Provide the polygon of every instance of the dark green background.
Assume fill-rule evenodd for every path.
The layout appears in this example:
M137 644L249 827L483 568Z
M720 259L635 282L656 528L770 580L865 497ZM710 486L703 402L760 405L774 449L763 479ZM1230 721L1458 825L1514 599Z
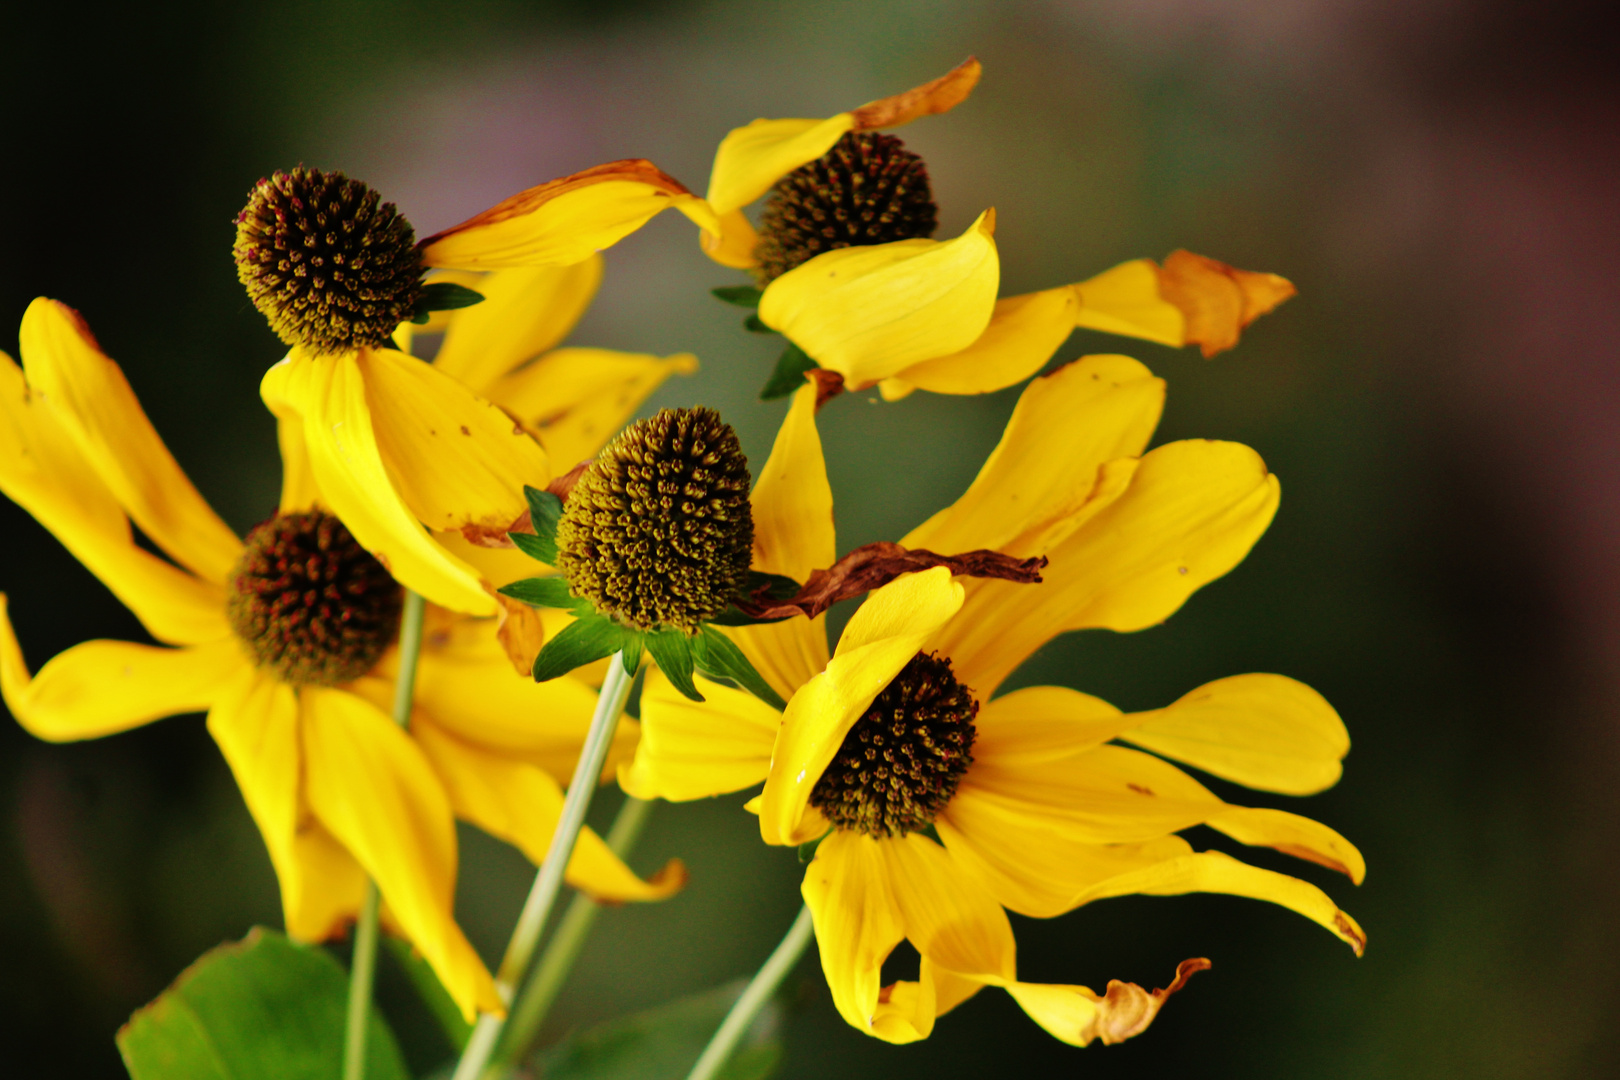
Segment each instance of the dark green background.
M1284 481L1281 515L1250 559L1161 628L1126 637L1087 633L1050 646L1017 678L1073 684L1133 709L1163 704L1211 677L1267 669L1308 680L1340 708L1356 742L1339 788L1293 807L1336 826L1364 849L1371 869L1363 888L1305 866L1370 932L1365 959L1290 912L1233 898L1113 899L1051 923L1017 920L1024 978L1103 985L1112 977L1161 986L1185 956L1214 959L1146 1036L1115 1049L1062 1047L993 990L944 1019L928 1043L893 1049L844 1027L811 963L790 982L786 1076L1592 1077L1616 1067L1616 769L1620 764L1620 484L1615 87L1601 7L1543 3L1532 16L1482 3L1038 2L560 3L306 1L280 4L6 5L0 19L0 323L44 293L81 308L186 468L231 523L243 530L273 510L277 479L273 431L255 384L281 351L233 280L230 220L255 178L298 162L347 170L384 190L426 235L530 184L613 158L645 155L701 191L716 139L754 116L823 116L928 79L976 52L987 77L966 106L900 133L930 162L946 236L996 205L1006 293L1046 287L1179 246L1294 279L1302 293L1219 360L1081 333L1059 355L1125 350L1171 380L1162 439L1205 435L1253 444ZM205 948L280 917L264 849L199 718L178 718L108 740L58 748L0 728L0 1073L120 1077L112 1030ZM793 917L798 869L731 800L658 810L637 863L687 858L692 887L666 906L608 911L554 1020L553 1033L750 972ZM688 223L670 214L609 253L609 279L576 342L700 355L703 372L663 389L652 405L704 402L724 409L760 462L784 407L752 400L774 351L705 291L741 279L701 258ZM837 400L822 414L844 546L896 536L959 492L990 449L1017 393L973 399ZM135 621L25 513L2 505L0 577L32 665L91 636L140 637ZM488 956L499 950L530 874L514 852L466 832L459 913ZM435 1064L434 1032L387 969L384 1000L416 1065Z

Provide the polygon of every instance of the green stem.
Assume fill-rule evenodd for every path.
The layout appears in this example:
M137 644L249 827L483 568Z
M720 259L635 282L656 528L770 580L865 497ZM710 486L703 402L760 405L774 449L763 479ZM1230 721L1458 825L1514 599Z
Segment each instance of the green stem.
M586 894L577 893L543 951L532 975L508 1018L505 1033L495 1057L498 1066L522 1060L528 1052L580 953L602 907ZM627 855L641 833L652 807L652 802L627 797L607 834L606 842L611 851L622 859Z
M517 989L523 983L540 936L564 880L564 876L633 681L621 652L611 657L590 727L567 791L559 821L495 977L495 989L504 1005L510 1006ZM505 1021L487 1012L479 1017L452 1080L476 1080L484 1074Z
M783 939L738 999L688 1075L687 1080L712 1080L729 1060L739 1042L760 1011L795 965L814 936L812 919L808 907L802 907L796 919Z
M363 1080L365 1072L366 1044L377 954L380 895L374 881L368 881L356 929L351 968L346 1023L343 1080ZM425 602L419 594L406 590L399 637L399 665L392 710L393 720L403 728L408 728L414 697L414 688L421 647Z

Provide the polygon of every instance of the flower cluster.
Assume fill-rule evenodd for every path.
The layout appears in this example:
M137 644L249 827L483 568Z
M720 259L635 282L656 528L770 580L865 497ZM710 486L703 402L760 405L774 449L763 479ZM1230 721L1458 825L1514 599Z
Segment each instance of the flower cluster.
M107 736L166 716L202 711L265 839L292 938L320 942L377 917L412 944L467 1019L482 1017L463 1062L476 1075L524 978L524 928L495 975L468 943L453 914L457 819L513 844L538 865L539 923L560 879L601 901L659 901L684 884L678 860L643 880L580 821L592 787L613 779L634 799L678 802L750 789L761 841L804 853L803 895L834 1004L850 1026L891 1043L928 1038L938 1018L985 987L1004 989L1043 1029L1076 1046L1138 1035L1205 959L1188 959L1163 991L1115 980L1104 990L1022 980L1009 912L1050 919L1107 896L1217 892L1263 899L1305 915L1361 952L1366 936L1316 885L1187 842L1194 825L1362 878L1361 854L1332 828L1289 812L1227 803L1180 766L1259 791L1306 796L1336 783L1349 738L1334 709L1309 687L1278 674L1243 674L1204 685L1161 708L1131 714L1063 685L1001 689L1053 637L1086 628L1128 632L1156 625L1245 558L1278 511L1279 482L1249 447L1204 439L1150 446L1166 388L1142 363L1121 355L1087 355L1038 375L1077 327L1216 354L1294 292L1288 281L1178 250L1035 293L1002 297L993 207L942 241L927 164L888 131L963 104L982 74L972 59L933 82L825 119L758 119L724 136L701 198L645 160L618 161L536 186L426 240L375 190L342 174L300 166L257 182L235 224L238 278L288 351L260 388L279 429L284 487L276 510L240 540L192 487L78 312L42 297L22 317L21 365L0 354L0 484L130 607L157 644L89 640L30 672L0 597L0 691L19 724L54 742ZM670 207L692 220L711 259L753 278L712 290L785 348L761 396L791 399L768 459L753 471L734 430L712 408L670 408L625 427L647 396L697 361L562 345L596 292L607 249ZM843 392L978 394L1026 383L998 445L962 496L900 538L839 553L817 413ZM884 982L883 965L903 939L921 956L915 978ZM825 612L863 597L832 647ZM618 717L647 656L638 723Z

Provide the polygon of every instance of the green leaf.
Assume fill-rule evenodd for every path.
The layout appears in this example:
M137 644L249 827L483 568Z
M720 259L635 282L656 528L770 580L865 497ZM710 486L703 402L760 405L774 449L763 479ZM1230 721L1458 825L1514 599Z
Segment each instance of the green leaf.
M757 314L751 314L745 318L743 325L745 329L753 333L768 334L777 334L776 330L764 323Z
M699 636L692 640L691 651L697 670L706 676L730 680L779 711L785 709L785 702L760 675L740 649L726 636L709 626L704 626Z
M711 289L711 294L723 302L742 307L757 308L761 301L763 293L761 289L754 286L743 285L718 287Z
M676 689L692 701L701 702L705 700L693 684L694 660L694 640L681 631L667 629L646 635L646 646L654 661Z
M531 1070L547 1080L683 1080L741 992L743 979L710 991L677 1000L645 1012L618 1018L573 1034L531 1058ZM772 1001L760 1012L735 1054L718 1075L721 1080L765 1080L777 1070L781 1060L781 1045L775 1033L780 1025L781 1007Z
M464 308L483 302L483 295L473 290L451 282L433 282L423 286L421 295L413 311L412 324L427 324L431 312Z
M587 615L592 609L588 600L570 595L567 579L558 576L525 579L511 583L496 590L501 594L534 607L556 608Z
M534 662L532 672L535 681L546 681L566 674L580 667L611 655L624 646L625 629L604 615L593 612L576 619L542 647Z
M760 394L761 400L771 400L791 394L804 384L804 375L817 367L816 363L796 345L790 342L778 360L775 369Z
M342 1072L348 978L341 965L322 949L294 944L276 931L256 927L243 941L212 949L185 971L167 991L135 1013L117 1035L117 1045L133 1080L331 1080ZM373 1009L367 1038L367 1080L410 1080L400 1052L383 1018Z
M511 532L507 534L517 548L534 559L551 566L556 566L557 550L554 539L521 532Z
M424 1003L440 1025L453 1051L459 1054L465 1047L473 1027L465 1020L460 1010L427 961L406 942L389 936L385 941L394 958L407 974Z

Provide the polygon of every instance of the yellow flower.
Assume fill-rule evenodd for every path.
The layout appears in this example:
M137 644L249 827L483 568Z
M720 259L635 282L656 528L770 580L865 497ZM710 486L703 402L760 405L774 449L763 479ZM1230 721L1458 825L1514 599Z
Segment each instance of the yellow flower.
M367 875L378 883L390 922L425 956L467 1016L500 1008L489 974L453 919L457 816L517 846L537 862L547 849L563 797L555 775L569 776L594 707L595 693L574 679L539 685L512 677L490 622L430 608L409 732L390 719L400 589L315 500L314 487L298 456L287 458L281 513L252 532L245 546L202 500L151 426L118 366L101 352L76 311L41 298L28 307L20 333L24 368L0 353L0 489L39 520L125 603L162 647L98 639L58 654L31 677L0 596L0 691L16 720L38 737L58 742L101 737L176 714L207 711L209 729L232 769L277 869L288 933L308 941L331 937L357 915ZM675 863L650 882L640 881L595 837L585 833L569 867L570 880L595 895L616 900L659 899L680 886L682 871ZM150 554L132 536L131 522L173 561Z
M417 245L409 225L370 189L339 174L299 169L261 181L238 220L238 276L292 351L264 377L261 396L283 422L283 452L304 462L331 510L401 583L444 607L481 616L497 611L474 568L423 530L499 536L524 510L523 485L545 486L554 476L552 460L528 429L559 421L543 402L550 397L572 413L554 437L560 453L578 453L581 443L605 439L604 425L628 411L668 373L693 363L687 356L656 364L643 357L564 349L519 372L518 366L557 344L588 301L601 274L595 255L670 206L703 225L715 223L704 202L647 162L625 160L535 187ZM433 366L393 349L396 327L433 309L434 284L420 281L427 268L461 272L438 283L439 288L483 274L484 304L458 313L446 356ZM497 386L531 414L521 425L480 395Z
M902 577L873 592L850 620L831 658L820 622L797 619L735 630L736 644L789 702L782 715L742 692L704 682L705 706L690 702L653 677L642 700L643 738L620 783L637 797L698 798L767 783L754 803L764 840L777 845L821 841L803 884L833 1000L851 1025L894 1043L927 1037L937 1017L985 985L1004 987L1036 1021L1064 1042L1116 1041L1144 1030L1166 995L1115 982L1107 991L1019 982L1007 910L1049 918L1105 896L1212 891L1270 900L1313 919L1361 951L1361 929L1314 885L1211 851L1196 853L1176 832L1203 823L1245 844L1268 846L1363 877L1359 852L1330 828L1288 812L1228 805L1165 758L1253 788L1302 796L1336 783L1349 740L1335 711L1309 687L1278 675L1242 675L1206 684L1165 708L1131 715L1079 691L1043 685L994 696L1007 675L1055 634L1089 627L1132 632L1164 621L1197 589L1236 566L1266 529L1277 507L1278 484L1248 447L1213 441L1174 442L1143 453L1162 409L1163 383L1129 357L1086 356L1027 387L999 444L963 497L905 537L904 546L952 553L979 549L1050 558L1042 584L953 578L943 566ZM799 578L833 561L831 498L814 423L814 389L800 389L755 491L756 569ZM919 979L881 986L881 964L903 937L922 955ZM1189 961L1170 990L1202 963Z
M1242 271L1188 252L1175 252L1161 265L1138 259L1077 284L998 300L999 273L994 210L986 210L962 235L941 242L930 238L936 221L925 168L895 140L869 133L955 108L980 80L980 63L972 58L933 82L824 120L762 119L728 133L716 153L707 199L721 227L703 234L704 249L725 266L756 269L768 282L759 303L759 321L783 334L820 367L840 374L850 390L878 384L886 398L899 398L917 388L952 394L986 393L1018 382L1038 371L1077 326L1174 345L1200 344L1207 357L1236 344L1240 330L1294 293L1292 285L1278 276ZM742 209L774 188L757 234Z

